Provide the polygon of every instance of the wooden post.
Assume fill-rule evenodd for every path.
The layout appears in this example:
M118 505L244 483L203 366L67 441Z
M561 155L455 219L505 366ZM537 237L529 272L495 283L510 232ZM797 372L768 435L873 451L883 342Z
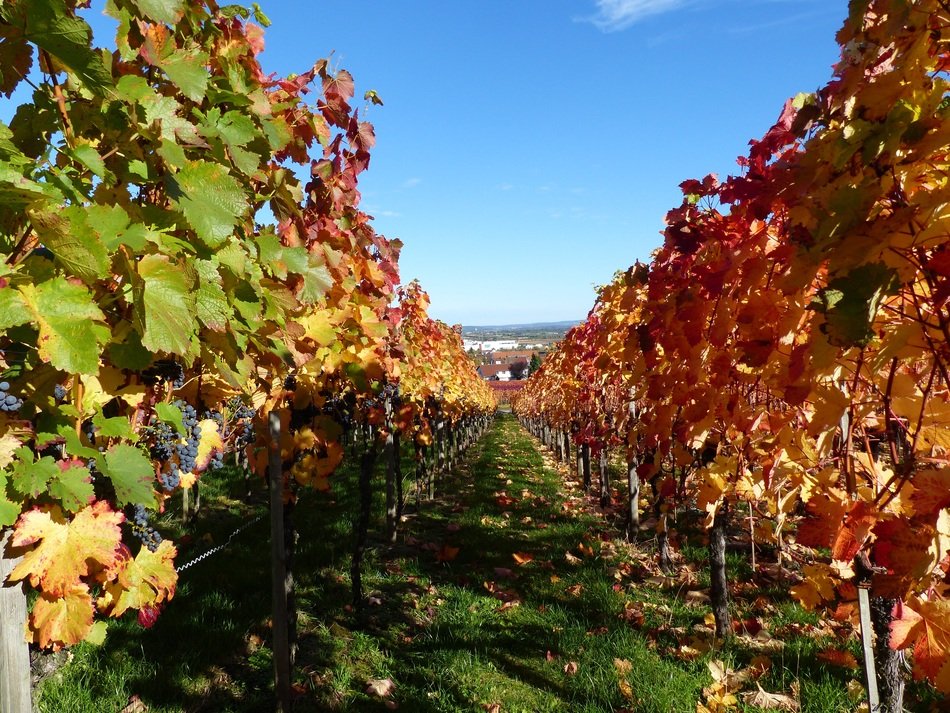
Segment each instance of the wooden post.
M272 613L273 651L275 674L275 691L279 713L290 713L292 709L291 668L291 656L288 601L293 582L287 567L285 542L283 493L284 483L280 444L280 417L272 411L269 415L270 439L269 478L273 609Z
M386 521L386 537L387 541L394 544L397 538L397 526L398 510L396 488L396 460L398 460L392 415L392 399L386 398L385 403L386 425L387 433L384 445L385 475Z
M640 510L639 506L640 492L640 481L638 471L638 464L636 456L630 456L627 465L627 490L628 500L627 529L627 540L631 542L635 541L639 533L640 527Z
M865 683L868 696L869 710L875 712L881 711L874 657L873 628L872 626L869 587L865 584L857 587L858 595L860 624L864 665Z
M715 515L713 523L709 536L709 558L711 585L710 589L711 603L715 620L717 637L730 637L733 633L732 621L729 612L729 597L725 555L726 551L726 540L725 535L728 522L728 516L727 503L721 503Z
M27 600L22 582L6 584L6 579L21 558L7 558L5 549L13 530L6 528L0 539L0 713L32 713L29 648L24 635L27 615Z
M589 491L591 484L591 469L590 456L591 450L589 444L584 443L582 447L582 465L583 487L585 492Z

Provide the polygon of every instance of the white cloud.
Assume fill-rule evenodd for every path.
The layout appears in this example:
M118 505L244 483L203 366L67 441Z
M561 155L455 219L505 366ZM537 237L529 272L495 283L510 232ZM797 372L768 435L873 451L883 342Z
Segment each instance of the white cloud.
M644 18L674 10L688 4L691 0L596 0L597 14L586 19L604 32L613 32L623 30Z
M422 183L422 179L417 177L413 177L408 179L403 182L402 187L407 189L415 187Z

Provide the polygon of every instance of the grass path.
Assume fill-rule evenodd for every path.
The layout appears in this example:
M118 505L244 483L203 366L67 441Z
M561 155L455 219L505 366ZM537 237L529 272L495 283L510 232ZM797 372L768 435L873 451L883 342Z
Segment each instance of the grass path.
M803 711L821 713L856 710L845 686L858 672L829 668L814 655L835 642L839 632L783 599L787 590L738 592L737 615L765 623L766 635L744 636L722 649L710 638L702 595L704 573L697 563L704 553L686 550L678 578L661 579L650 568L649 542L643 549L622 544L593 505L511 417L500 417L452 475L437 483L437 499L409 512L397 547L375 543L365 563L369 618L358 627L348 605L348 562L355 497L354 473L344 468L331 495L307 496L298 507L299 552L296 562L300 642L297 664L298 711L374 711L532 713L548 711L693 713L716 690L708 665L713 659L738 669L756 662L768 670L758 681L770 692L798 689ZM133 620L114 624L104 647L78 646L72 660L44 684L39 709L53 713L122 711L136 695L146 707L125 712L272 711L268 615L269 571L265 521L249 529L232 547L185 572L178 595L152 630L142 630ZM261 492L249 504L232 496L244 486L238 477L205 490L206 506L189 532L193 553L224 539L233 528L263 510ZM386 695L366 692L372 680ZM173 512L162 525L174 530Z

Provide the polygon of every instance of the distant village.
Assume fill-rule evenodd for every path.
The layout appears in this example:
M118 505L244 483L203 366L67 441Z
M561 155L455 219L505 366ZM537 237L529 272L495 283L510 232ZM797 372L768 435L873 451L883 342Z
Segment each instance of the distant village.
M487 381L500 382L521 382L538 368L551 348L551 342L543 342L524 344L514 340L503 340L481 341L465 339L463 343L465 350L475 361L479 375Z

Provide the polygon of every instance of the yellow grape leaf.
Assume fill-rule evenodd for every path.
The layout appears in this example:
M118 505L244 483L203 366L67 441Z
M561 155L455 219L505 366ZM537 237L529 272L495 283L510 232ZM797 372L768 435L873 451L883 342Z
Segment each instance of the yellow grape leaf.
M195 468L199 472L205 470L216 452L221 452L224 448L224 444L218 429L218 424L212 419L204 419L198 423L201 430L201 434L198 444L198 451Z
M119 571L116 580L106 586L107 595L100 603L111 604L110 616L119 617L129 609L140 609L146 606L154 606L174 597L178 577L174 567L174 561L177 551L170 541L164 540L154 553L145 547L141 548L134 559L128 560L125 567Z
M86 638L93 626L94 608L88 585L77 583L61 594L55 595L44 593L35 601L30 615L29 628L33 636L33 641L43 648L51 647L55 649L76 644Z
M52 595L61 595L79 585L81 577L90 574L90 561L107 568L114 566L120 550L121 536L120 524L125 520L123 513L114 512L106 501L98 501L77 513L71 522L65 519L61 509L55 505L44 509L36 508L22 515L16 525L11 543L17 548L39 543L27 553L9 576L10 581L18 581L28 577L32 586Z
M830 575L833 570L825 564L817 564L813 565L804 565L803 572L805 578L803 582L792 587L789 593L807 609L814 610L823 600L831 600L834 596L835 584Z
M0 439L0 469L5 468L13 462L13 456L16 450L22 445L19 439L11 433L5 433Z
M338 329L337 325L333 324L331 318L331 312L324 310L315 310L306 316L299 319L298 322L304 330L306 337L311 339L321 346L328 346L337 340Z

